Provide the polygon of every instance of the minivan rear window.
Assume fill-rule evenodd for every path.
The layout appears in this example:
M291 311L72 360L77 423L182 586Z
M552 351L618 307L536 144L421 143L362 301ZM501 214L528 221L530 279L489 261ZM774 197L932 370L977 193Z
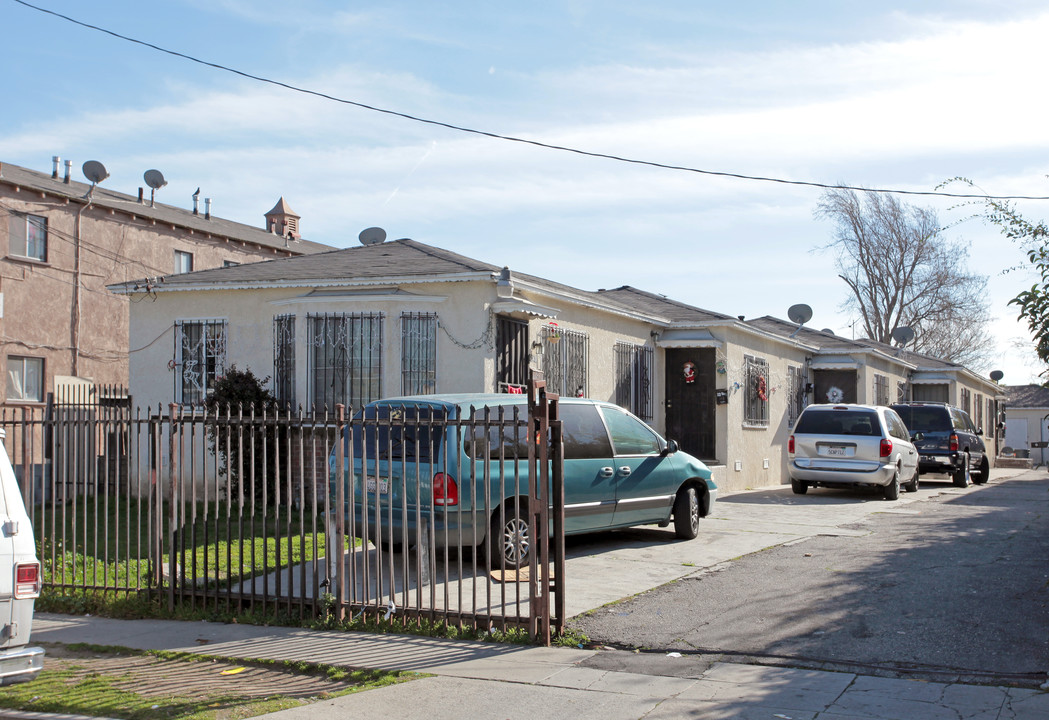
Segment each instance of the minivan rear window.
M795 430L795 434L848 435L873 436L882 434L876 412L865 410L821 410L815 411L803 412Z
M443 408L426 405L413 405L393 406L384 405L367 407L355 417L352 426L355 457L372 459L429 462L438 462L448 413Z

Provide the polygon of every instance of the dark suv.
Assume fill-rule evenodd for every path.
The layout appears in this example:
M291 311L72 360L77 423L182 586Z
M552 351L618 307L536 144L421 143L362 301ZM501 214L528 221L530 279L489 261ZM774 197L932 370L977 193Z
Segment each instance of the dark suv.
M943 403L921 402L896 403L892 407L901 417L912 434L922 433L923 439L915 443L920 456L919 473L942 473L951 474L955 486L968 487L971 478L977 485L986 482L989 477L989 462L982 437L983 430L975 426L968 414L956 407Z

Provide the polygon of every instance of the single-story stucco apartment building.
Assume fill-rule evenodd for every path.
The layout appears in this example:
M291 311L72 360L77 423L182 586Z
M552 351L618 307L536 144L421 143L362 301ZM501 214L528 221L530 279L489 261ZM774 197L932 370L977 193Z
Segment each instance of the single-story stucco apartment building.
M887 403L909 398L951 402L969 410L991 445L1001 392L995 383L958 366L872 342L849 340L771 317L747 320L698 308L628 286L589 292L406 239L297 257L168 276L146 289L142 283L111 284L110 289L130 296L130 392L142 405L200 404L214 378L232 365L270 378L277 400L293 407L333 408L338 402L355 409L372 400L398 395L509 390L524 385L530 369L542 370L554 392L610 400L632 411L712 467L716 483L726 491L786 483L786 440L802 407L813 402Z

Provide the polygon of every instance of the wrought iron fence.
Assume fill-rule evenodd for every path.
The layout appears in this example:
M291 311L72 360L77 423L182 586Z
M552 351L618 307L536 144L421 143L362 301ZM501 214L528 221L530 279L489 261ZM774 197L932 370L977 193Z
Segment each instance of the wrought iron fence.
M547 397L542 381L530 384L528 413L482 412L463 419L428 415L344 418L341 408L334 415L228 409L219 412L170 406L166 411L131 409L129 397L114 389L92 388L40 408L6 409L0 416L7 449L32 514L46 588L60 594L91 592L117 597L143 593L164 600L170 610L183 606L309 618L332 612L341 617L403 617L484 628L525 627L546 642L564 620L563 493L561 489L561 445L556 396ZM501 547L491 533L516 524L531 531L529 564L520 567L490 547Z

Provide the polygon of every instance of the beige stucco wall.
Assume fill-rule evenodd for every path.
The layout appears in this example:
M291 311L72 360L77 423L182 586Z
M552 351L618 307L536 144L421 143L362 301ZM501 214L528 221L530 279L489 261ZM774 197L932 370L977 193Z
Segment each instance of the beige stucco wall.
M787 373L790 366L803 368L807 355L805 349L779 339L765 337L737 329L723 328L712 332L725 343L718 351L718 358L724 360L726 373L717 375L717 388L728 390L728 404L716 406L718 463L714 468L715 481L719 487L730 491L778 485L787 482L785 447L791 430L788 421ZM767 361L769 366L768 397L769 418L767 428L744 423L744 362L747 355Z

